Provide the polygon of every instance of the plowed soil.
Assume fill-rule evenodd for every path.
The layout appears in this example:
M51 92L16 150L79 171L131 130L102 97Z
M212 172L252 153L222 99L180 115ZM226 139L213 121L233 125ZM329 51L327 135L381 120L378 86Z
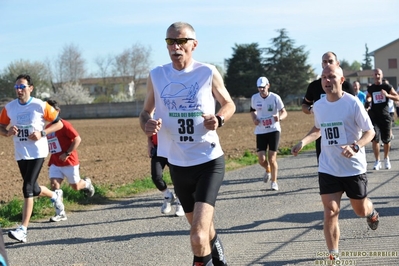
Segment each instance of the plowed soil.
M108 184L119 185L130 183L134 180L149 176L150 168L150 160L147 154L147 140L139 125L139 118L120 118L112 119L69 120L79 133L82 139L82 143L78 148L80 160L80 171L82 176L90 177L94 184ZM236 113L218 132L226 158L238 158L247 150L255 153L255 137L253 133L254 126L248 113ZM2 172L0 176L0 201L8 201L14 197L22 198L22 181L17 164L14 159L14 151L12 138L0 137L0 157L2 168ZM304 114L300 111L289 111L288 116L282 123L282 133L279 147L290 147L309 131L313 124L313 116ZM47 159L39 177L39 185L48 185Z

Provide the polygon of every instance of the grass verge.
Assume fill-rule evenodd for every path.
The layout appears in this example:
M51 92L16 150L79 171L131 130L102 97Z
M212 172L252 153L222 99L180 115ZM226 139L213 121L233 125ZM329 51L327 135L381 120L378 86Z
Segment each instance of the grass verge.
M127 197L156 189L150 177L147 177L122 186L108 185L94 185L96 191L95 195L91 198L86 197L82 191L75 191L68 185L64 183L61 188L63 191L63 198L65 207L68 212L80 210L91 204L104 204L115 198L120 198ZM23 200L15 198L9 202L0 205L0 227L5 228L11 227L21 222L22 218L22 210ZM34 198L34 206L31 219L32 221L46 218L54 215L54 208L47 197ZM245 151L242 157L234 159L226 159L226 171L229 171L256 164L258 161L257 155L254 153L249 151ZM291 148L281 148L278 152L279 157L286 156L291 154ZM164 172L164 180L169 185L173 184L167 167ZM315 149L315 142L303 147L303 151Z

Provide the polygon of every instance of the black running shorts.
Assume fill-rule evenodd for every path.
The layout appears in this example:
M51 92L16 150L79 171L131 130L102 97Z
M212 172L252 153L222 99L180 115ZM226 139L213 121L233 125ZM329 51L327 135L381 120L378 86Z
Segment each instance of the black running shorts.
M277 151L279 143L280 137L280 133L279 131L275 131L273 132L262 134L257 134L256 137L256 142L257 152L262 151L267 151L269 148L269 151Z
M338 192L345 192L348 197L352 199L362 199L367 197L367 178L366 173L354 176L344 177L337 177L324 173L319 172L319 182L320 194L330 194Z
M203 202L215 206L217 195L224 178L225 170L225 162L223 154L222 156L214 160L198 165L187 167L183 167L170 164L169 167L171 176L174 186L174 190L180 201L185 212L186 213L191 213L194 209L194 204L197 202Z
M372 141L379 142L381 141L386 144L390 142L391 140L391 134L392 120L391 116L387 115L386 116L372 117L371 118L372 123L374 127L375 133L375 135Z

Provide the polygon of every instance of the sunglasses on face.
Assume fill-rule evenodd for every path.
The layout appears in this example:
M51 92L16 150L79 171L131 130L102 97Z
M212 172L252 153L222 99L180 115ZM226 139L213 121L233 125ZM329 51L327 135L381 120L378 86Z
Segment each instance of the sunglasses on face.
M168 45L172 45L176 43L176 44L180 45L184 45L185 44L190 40L196 40L192 38L182 38L176 39L170 38L166 38L165 40Z
M21 84L19 85L14 85L14 88L17 89L24 89L30 86L30 85Z

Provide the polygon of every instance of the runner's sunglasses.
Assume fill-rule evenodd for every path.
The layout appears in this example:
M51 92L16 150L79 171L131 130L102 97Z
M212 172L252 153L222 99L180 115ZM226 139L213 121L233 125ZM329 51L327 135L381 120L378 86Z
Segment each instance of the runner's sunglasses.
M21 84L19 85L14 85L14 88L17 89L24 89L30 86L30 85Z
M166 38L165 40L168 45L172 45L176 43L176 44L180 45L184 45L185 44L190 40L196 40L192 38L182 38L176 39L170 38Z

